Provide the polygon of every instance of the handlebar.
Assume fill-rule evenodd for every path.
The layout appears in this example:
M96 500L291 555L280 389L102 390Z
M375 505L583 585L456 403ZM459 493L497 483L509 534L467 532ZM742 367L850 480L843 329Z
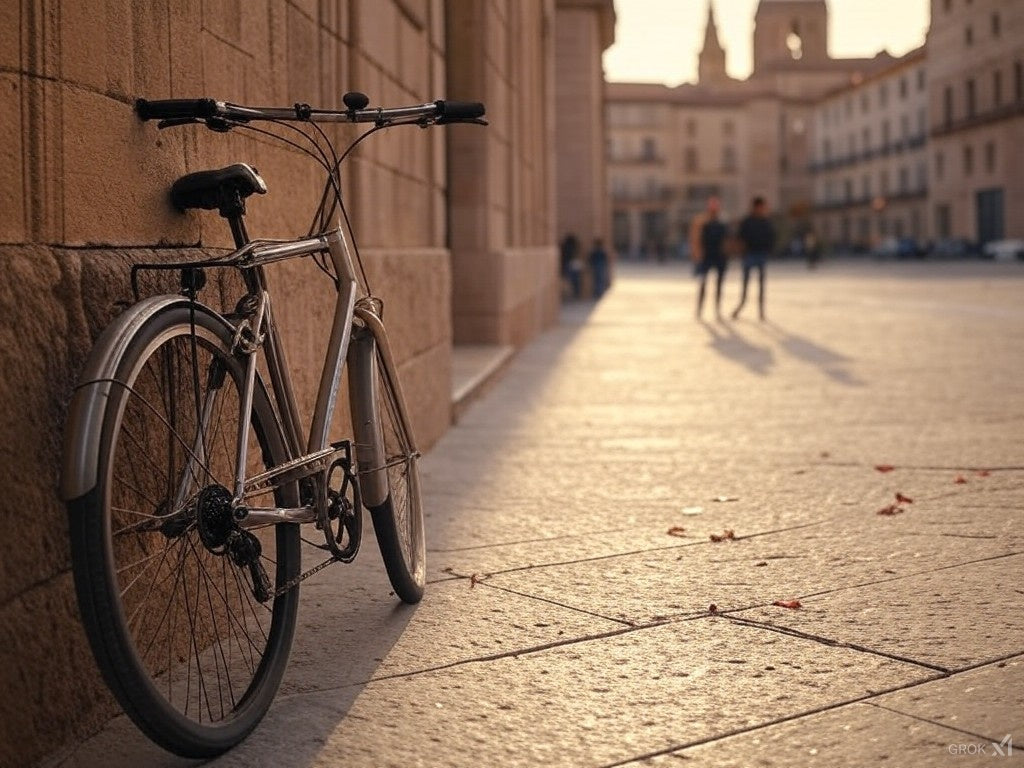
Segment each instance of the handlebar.
M484 123L485 106L481 103L441 100L418 105L393 108L369 108L338 110L315 109L306 104L296 104L291 108L265 107L249 107L206 98L200 99L136 100L135 109L141 120L164 120L170 125L201 121L223 121L246 122L259 120L368 123L384 126L395 123L444 124L461 122ZM361 94L352 93L345 96L346 104L367 104L367 98Z

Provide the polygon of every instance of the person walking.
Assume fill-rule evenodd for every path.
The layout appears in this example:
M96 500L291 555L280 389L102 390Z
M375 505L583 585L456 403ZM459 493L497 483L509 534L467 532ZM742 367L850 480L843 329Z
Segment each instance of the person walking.
M736 319L743 308L746 300L750 272L755 266L758 270L759 291L758 298L760 319L765 320L765 269L767 259L775 247L776 237L775 228L767 217L767 206L764 198L758 196L753 199L751 212L740 222L738 236L744 250L741 294L739 303L731 317Z
M593 242L593 246L589 254L589 264L591 269L593 281L593 297L598 300L607 289L609 284L608 273L608 255L600 238L595 238Z
M583 263L579 253L580 245L578 238L572 233L567 233L560 245L561 267L563 277L568 281L572 299L577 300L581 297Z
M727 235L727 227L719 220L720 208L720 199L714 196L708 199L706 213L702 216L703 223L700 228L698 241L694 244L699 248L696 273L700 280L697 299L696 314L697 320L701 319L705 296L707 276L712 269L717 272L715 292L715 307L716 317L721 319L721 301L723 280L727 265L725 246Z

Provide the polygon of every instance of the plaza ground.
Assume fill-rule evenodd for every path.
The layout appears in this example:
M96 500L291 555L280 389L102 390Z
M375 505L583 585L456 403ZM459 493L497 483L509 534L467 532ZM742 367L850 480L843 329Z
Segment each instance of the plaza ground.
M625 265L603 301L566 307L561 324L522 351L423 461L431 584L418 608L395 605L372 540L355 565L329 568L303 585L298 635L282 690L264 722L247 741L212 766L722 766L1001 765L994 745L1015 736L1014 765L1024 748L1024 264L842 262L811 271L796 263L770 265L767 323L756 321L756 301L737 322L695 321L693 279L683 265ZM90 741L49 761L64 768L194 765L158 750L121 716ZM734 268L727 286L725 310L734 307L738 279Z

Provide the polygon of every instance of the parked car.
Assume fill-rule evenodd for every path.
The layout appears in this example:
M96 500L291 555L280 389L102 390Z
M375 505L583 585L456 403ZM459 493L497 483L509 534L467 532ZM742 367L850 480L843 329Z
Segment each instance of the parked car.
M1011 261L1019 259L1024 261L1024 240L1018 239L1002 239L1004 240L991 241L983 246L982 252L987 257L992 258L997 261Z
M930 250L930 255L937 258L969 258L978 254L976 245L970 241L964 238L943 238L936 241Z
M910 237L888 237L881 241L872 251L873 255L883 258L893 258L902 259L915 258L923 255L924 252L915 239Z

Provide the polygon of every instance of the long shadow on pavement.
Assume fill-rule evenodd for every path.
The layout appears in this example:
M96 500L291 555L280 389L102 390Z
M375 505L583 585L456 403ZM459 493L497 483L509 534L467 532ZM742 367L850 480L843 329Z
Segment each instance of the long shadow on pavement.
M744 366L757 375L766 376L774 363L774 356L772 351L769 347L753 344L737 332L733 325L724 322L714 323L702 320L701 323L710 335L709 346L722 356Z

